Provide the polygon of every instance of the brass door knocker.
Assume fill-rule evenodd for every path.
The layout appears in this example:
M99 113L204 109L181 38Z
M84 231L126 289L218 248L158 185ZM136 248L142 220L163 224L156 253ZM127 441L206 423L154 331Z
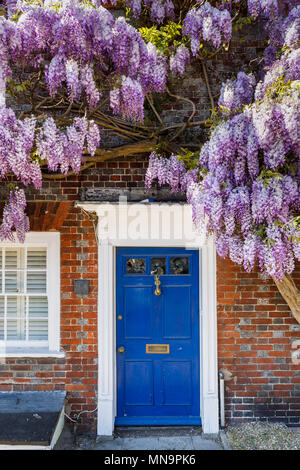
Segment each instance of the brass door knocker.
M159 280L159 276L157 275L155 275L155 287L156 285L155 295L157 296L161 295L161 290L159 286L161 285L161 281Z
M158 287L161 285L161 281L159 279L160 275L165 273L164 272L163 269L159 266L154 268L156 269L152 271L151 272L152 275L153 273L155 282L154 282L156 287L155 294L157 296L161 295L161 289Z

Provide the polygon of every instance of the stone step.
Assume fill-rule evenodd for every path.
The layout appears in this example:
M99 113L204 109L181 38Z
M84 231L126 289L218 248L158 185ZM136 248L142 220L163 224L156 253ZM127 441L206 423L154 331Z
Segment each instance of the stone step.
M65 392L0 392L0 449L14 450L25 449L49 450L53 448L62 431L64 422Z

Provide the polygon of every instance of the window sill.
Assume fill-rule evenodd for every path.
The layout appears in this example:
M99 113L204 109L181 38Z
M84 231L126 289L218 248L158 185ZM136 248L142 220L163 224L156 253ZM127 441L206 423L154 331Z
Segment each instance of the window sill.
M12 348L8 348L4 350L0 348L0 358L28 358L32 357L41 358L45 357L54 358L64 358L66 354L64 351L52 351L45 348L34 348L28 349Z

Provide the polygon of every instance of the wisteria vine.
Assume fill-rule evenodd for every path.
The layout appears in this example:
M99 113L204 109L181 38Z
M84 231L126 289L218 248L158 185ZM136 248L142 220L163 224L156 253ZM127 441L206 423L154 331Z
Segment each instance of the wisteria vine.
M167 72L166 59L151 43L147 45L141 37L138 31L122 17L114 18L110 11L95 2L82 2L78 0L64 0L58 4L54 1L34 2L7 0L7 14L0 15L0 173L2 180L11 173L25 186L32 183L36 189L40 189L42 184L41 166L46 165L49 171L59 171L66 175L70 169L77 174L80 170L85 149L92 157L100 143L100 132L95 122L85 116L72 118L67 124L53 116L44 115L37 112L24 119L19 119L7 102L8 87L14 76L13 70L26 64L38 73L44 74L44 80L49 96L54 99L64 88L71 107L74 102L80 102L85 99L87 103L87 114L98 106L101 95L101 88L104 78L108 78L111 84L110 105L113 112L137 121L143 121L145 95L153 91L164 92L166 88ZM16 199L11 188L10 200L6 206L0 233L1 240L12 236L12 230L16 229L19 238L24 239L24 235L29 226L23 223L25 205L20 203L20 211L15 211L17 201L21 201L20 195ZM16 194L26 196L23 189L17 188ZM20 224L16 221L19 212ZM7 216L10 210L11 216Z
M222 119L200 151L198 162L192 170L186 169L181 156L172 156L169 160L152 153L146 177L146 184L149 188L154 180L158 179L159 184L169 184L173 191L184 191L192 208L195 225L201 225L214 236L218 254L244 266L250 272L257 263L263 273L279 281L294 270L296 260L300 260L300 242L299 221L300 199L299 185L300 177L300 25L300 6L296 6L282 21L284 27L281 40L277 46L277 58L267 70L263 78L257 81L253 74L239 73L236 80L226 82L222 87L218 104ZM252 15L262 14L272 20L279 12L274 2L258 2L248 2Z

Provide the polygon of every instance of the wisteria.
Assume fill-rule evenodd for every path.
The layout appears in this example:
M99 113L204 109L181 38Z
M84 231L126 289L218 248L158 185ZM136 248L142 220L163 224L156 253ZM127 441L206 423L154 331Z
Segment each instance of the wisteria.
M144 95L153 89L157 90L157 81L160 80L159 89L164 92L165 87L167 68L166 60L153 48L149 48L139 34L138 30L133 27L122 17L115 19L109 11L101 6L96 8L91 5L76 0L72 1L64 0L58 10L55 2L45 0L45 5L35 5L19 0L16 6L22 13L18 22L0 17L2 51L0 55L1 66L0 75L0 94L2 101L5 91L5 81L11 74L10 62L17 64L25 60L34 63L37 68L45 64L45 77L51 96L55 96L61 87L67 87L70 100L81 100L84 91L90 107L95 107L100 100L99 86L95 77L106 73L112 62L114 66L113 75L117 78L121 76L128 77L136 82L138 89L141 85ZM50 55L51 59L48 63L44 58ZM97 75L93 72L97 64Z
M41 130L37 130L37 121L33 118L27 118L23 120L19 120L11 109L3 108L0 112L0 177L5 178L12 173L23 185L33 184L36 189L41 189L42 183L41 162L45 161L50 171L57 171L59 167L61 172L66 174L71 166L75 173L79 173L85 146L93 156L100 141L99 129L92 121L88 122L85 118L75 118L73 125L67 127L65 131L58 130L53 118L49 118L45 121ZM25 232L29 230L28 220L24 213L26 206L24 189L14 191L11 189L9 201L5 206L3 214L3 222L0 228L0 239L12 238L12 230L15 229L19 240L24 241ZM36 158L32 158L34 147L36 146Z
M95 82L93 74L93 68L89 65L85 65L85 66L81 68L81 84L86 94L87 98L87 100L91 109L95 108L98 103L100 99L100 93Z
M121 114L125 117L128 116L133 119L142 121L144 116L144 97L143 93L142 88L139 82L133 80L129 77L122 76L121 83L111 90L110 95L110 104L111 108L115 114Z
M66 128L65 132L60 131L52 117L46 119L41 130L37 134L36 140L37 154L42 161L45 160L50 171L56 171L60 169L62 173L66 174L71 166L73 172L78 173L80 169L84 148L88 147L93 156L100 141L100 136L99 131L93 121L89 122L84 118L75 118L74 123Z
M275 19L277 15L278 17L279 9L278 0L248 0L248 7L250 15L254 17L259 17L257 16L262 15L268 18L273 18Z
M113 54L112 58L115 68L116 75L131 78L136 84L138 94L141 87L143 92L142 102L137 103L137 107L143 106L143 103L145 94L152 91L161 92L165 91L167 76L167 64L166 59L156 48L151 42L147 44L142 39L137 30L127 23L123 17L119 17L116 21L112 31L113 35ZM132 113L127 116L133 117ZM124 98L126 101L126 94ZM128 107L130 109L130 102Z
M148 55L148 59L146 63L144 63L140 70L140 81L145 94L149 92L154 92L163 93L166 91L167 77L167 61L165 56L158 51L154 45L150 42L147 46Z
M34 139L36 123L33 118L28 118L22 121L17 118L14 112L11 109L3 108L0 111L0 173L2 178L5 178L9 173L13 173L17 179L22 181L25 185L32 183L37 189L41 189L42 178L40 169L31 158L31 151L34 143Z
M192 206L192 213L195 224L205 226L207 232L214 235L217 251L220 256L229 258L236 263L241 264L250 272L257 263L261 271L279 281L294 270L296 260L300 260L300 239L299 226L295 221L300 209L299 169L300 165L299 139L300 131L300 70L299 65L300 7L291 10L289 16L282 21L288 25L296 25L293 30L293 39L288 40L289 46L265 73L264 79L257 83L254 76L240 72L235 80L223 84L219 100L220 111L224 119L215 129L200 151L198 167L193 172L198 172L197 179L190 177L191 172L184 169L179 157L164 158L152 153L145 181L149 188L156 178L159 184L168 183L172 188L186 193L187 199ZM252 2L252 15L262 13L270 18L277 10L277 2ZM283 34L283 40L290 34Z
M230 111L237 110L243 106L251 103L253 99L254 90L256 83L254 75L252 74L247 75L243 72L239 72L235 81L228 80L221 88L219 102L218 102L220 107L225 108L224 111Z
M202 41L211 42L214 47L216 48L220 47L221 43L231 40L232 29L231 16L227 9L221 10L212 6L209 2L205 2L202 6L193 8L189 11L185 18L183 32L191 38L191 50L193 55L197 55Z
M184 45L180 45L176 51L176 53L171 56L170 61L170 69L172 73L177 73L183 76L185 72L186 67L190 62L190 55L189 51Z
M166 19L174 19L174 3L170 0L125 0L125 3L128 8L130 8L135 18L139 18L142 12L145 8L149 10L150 17L153 22L160 24ZM110 5L117 6L117 0L99 0L104 5L112 4Z
M167 77L167 60L151 43L146 44L137 30L122 17L115 19L109 10L101 6L101 2L82 2L78 0L64 0L58 4L54 1L34 2L8 0L7 5L7 16L0 16L0 176L5 179L10 173L25 186L32 184L39 190L42 185L42 166L53 172L59 171L66 175L70 170L76 173L80 171L85 149L93 156L100 143L100 132L95 122L84 117L68 119L67 124L59 125L55 116L32 115L20 120L7 103L7 84L13 77L13 68L23 67L26 63L43 75L50 97L54 99L66 91L70 105L86 99L88 111L94 110L98 105L102 94L100 90L104 79L108 74L111 85L110 101L112 111L130 119L142 121L144 116L144 100L147 92L165 92ZM18 236L27 225L14 219L13 212L17 206L14 194L20 194L11 190L10 202L5 206L5 216L3 220L2 238L11 236L11 230L16 229ZM172 18L172 1L162 2L164 12L162 17ZM157 19L160 9L159 2L153 2L151 15Z
M71 100L75 99L79 99L81 94L81 88L79 78L79 69L78 65L76 61L72 59L70 59L66 61L66 80L69 93L69 99Z
M5 205L3 212L2 223L0 226L0 241L7 240L15 241L13 233L14 229L20 242L24 243L26 234L29 230L29 217L25 214L26 204L26 200L24 190L17 188L15 191L10 191L9 197L9 201Z

